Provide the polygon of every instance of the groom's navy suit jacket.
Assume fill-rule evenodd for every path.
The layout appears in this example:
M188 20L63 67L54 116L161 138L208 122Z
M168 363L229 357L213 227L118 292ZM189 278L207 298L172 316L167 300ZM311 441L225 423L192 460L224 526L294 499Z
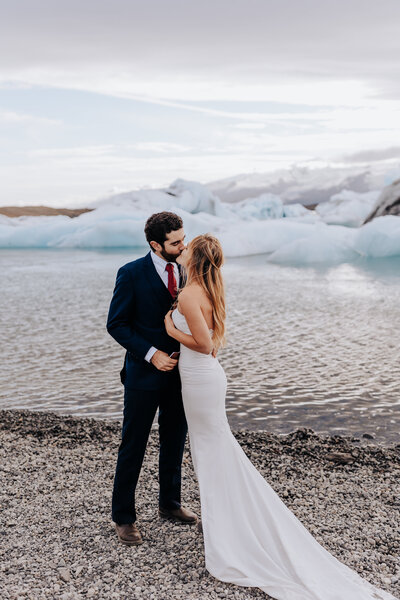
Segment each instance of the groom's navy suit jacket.
M116 341L127 350L121 376L121 381L127 388L147 390L158 390L174 384L179 384L179 374L177 366L171 371L160 371L144 358L152 346L169 354L175 351L179 351L179 343L167 334L164 325L164 318L173 303L173 299L157 272L150 254L151 250L146 256L126 264L119 269L109 311L107 323L107 330Z

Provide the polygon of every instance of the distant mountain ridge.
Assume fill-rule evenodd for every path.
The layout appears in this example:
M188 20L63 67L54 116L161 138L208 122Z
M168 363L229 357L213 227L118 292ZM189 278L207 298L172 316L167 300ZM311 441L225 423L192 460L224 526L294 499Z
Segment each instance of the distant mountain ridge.
M73 209L63 208L55 208L42 205L36 206L4 206L0 207L0 214L12 218L24 216L53 216L64 215L72 218L84 213L92 211L94 209L88 208Z
M345 189L360 193L381 189L400 176L400 165L391 165L379 163L375 165L347 166L336 166L306 167L296 166L292 168L266 173L254 173L237 175L232 177L210 182L204 185L224 202L238 202L251 197L256 197L263 193L269 193L277 195L281 198L284 204L300 203L307 206L327 201L334 195Z

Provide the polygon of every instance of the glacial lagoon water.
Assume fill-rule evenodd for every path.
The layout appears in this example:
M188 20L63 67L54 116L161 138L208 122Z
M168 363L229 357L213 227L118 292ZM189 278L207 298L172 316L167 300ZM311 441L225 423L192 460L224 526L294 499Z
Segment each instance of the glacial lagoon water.
M284 434L299 427L310 427L320 433L361 435L368 432L380 443L399 443L400 401L400 258L364 259L338 265L292 267L269 263L265 254L237 259L228 259L224 267L228 309L228 346L218 355L229 380L226 406L231 425L236 428L263 429ZM0 408L24 408L100 418L121 419L123 390L119 380L124 351L107 333L105 327L108 308L118 267L143 254L147 250L5 249L0 252L1 289L0 320Z

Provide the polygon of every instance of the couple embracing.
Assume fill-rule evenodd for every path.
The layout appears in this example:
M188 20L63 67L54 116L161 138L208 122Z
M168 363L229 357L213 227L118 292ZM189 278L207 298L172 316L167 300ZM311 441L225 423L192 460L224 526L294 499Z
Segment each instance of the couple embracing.
M222 275L223 253L219 240L210 234L197 236L186 246L182 219L174 213L163 212L152 215L146 222L145 234L151 250L146 256L125 265L119 269L108 316L107 329L116 341L127 350L121 376L124 387L124 410L121 442L118 453L112 501L112 516L119 540L128 545L139 545L144 542L136 523L135 491L152 423L158 408L159 442L159 516L191 525L199 524L197 515L181 504L181 466L186 436L189 431L191 456L199 486L206 569L217 579L243 586L258 587L277 600L397 600L390 594L374 587L324 549L286 506L246 456L230 430L225 411L226 377L216 355L225 342L225 301Z

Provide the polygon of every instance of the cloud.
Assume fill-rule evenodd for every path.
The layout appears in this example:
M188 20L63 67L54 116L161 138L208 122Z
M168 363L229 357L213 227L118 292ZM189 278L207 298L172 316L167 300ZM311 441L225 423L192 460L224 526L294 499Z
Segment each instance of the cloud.
M375 162L393 159L400 159L400 147L388 147L390 148L364 150L353 154L343 156L342 159L344 162L353 163L358 162L362 163L367 162Z
M162 141L154 141L152 142L143 142L131 144L107 144L92 146L85 146L54 148L44 148L32 150L29 154L30 158L42 158L58 160L71 159L75 160L88 159L98 160L104 157L127 156L136 156L146 152L157 154L174 153L180 153L189 151L191 147L181 144L164 142Z
M301 82L362 81L369 88L371 96L397 97L399 89L393 82L399 70L400 42L398 31L400 4L397 0L365 4L364 0L342 0L332 3L310 0L299 2L292 0L205 0L201 3L157 0L85 0L58 0L16 0L3 5L0 29L0 72L4 80L55 82L93 88L97 78L109 83L111 92L115 89L138 92L146 81L150 91L152 81L157 90L156 97L181 98L179 87L187 91L189 85L195 95L197 84L204 96L204 87L208 85L208 97L213 98L214 84L218 95L224 90L226 99L241 87L267 92L269 87L287 82L297 85L297 92L301 94Z
M256 130L260 129L261 130L265 128L265 124L263 123L259 123L255 122L253 123L241 123L232 125L232 127L239 129L250 130Z
M190 147L182 144L173 143L158 141L160 142L154 141L156 142L148 142L136 143L130 147L135 150L161 154L170 153L181 153L190 151L192 149Z
M33 115L6 110L0 110L0 124L12 124L10 125L20 124L25 126L28 125L32 125L39 126L43 125L48 126L61 125L62 123L60 120L40 117Z
M97 159L103 156L109 156L115 153L116 147L112 145L99 145L95 146L85 146L61 148L49 148L35 149L28 153L29 158L39 158L59 160L70 159L79 160L88 158L93 159Z
M334 3L311 0L205 0L201 3L178 0L57 0L18 0L3 2L0 26L0 120L4 147L1 174L3 194L22 199L33 190L36 198L80 202L115 186L126 189L144 185L162 185L179 176L205 181L245 171L264 171L287 166L293 162L345 156L342 163L396 151L400 133L399 74L400 38L397 31L400 18L400 3L396 0L374 3L363 0L338 0ZM363 149L373 147L387 150L369 151ZM16 189L15 179L23 180Z
M180 178L199 181L203 183L240 172L251 163L252 168L263 171L267 165L271 169L284 167L287 162L287 156L282 157L278 154L256 152L251 156L246 150L232 154L228 149L224 154L221 149L207 153L159 154L151 157L129 153L126 148L106 147L99 148L88 146L76 148L41 149L30 153L27 162L11 165L0 163L0 180L2 184L2 194L0 204L9 205L26 205L43 204L53 206L81 207L109 193L116 188L126 191L142 188L168 186L175 178Z

